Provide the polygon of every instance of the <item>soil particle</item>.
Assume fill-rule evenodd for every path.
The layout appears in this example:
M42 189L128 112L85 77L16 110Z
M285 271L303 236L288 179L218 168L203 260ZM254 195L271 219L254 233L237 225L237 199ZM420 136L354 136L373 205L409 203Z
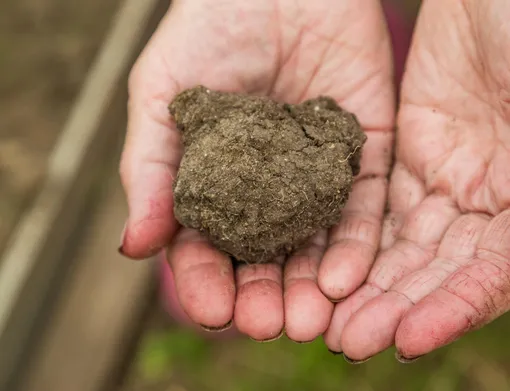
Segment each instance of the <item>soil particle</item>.
M168 107L182 134L184 153L174 185L174 209L177 220L184 226L199 230L219 249L239 260L250 263L270 262L273 258L290 254L320 229L330 227L338 222L350 192L354 177L360 171L360 160L366 137L354 115L342 109L330 97L320 97L295 105L276 102L268 98L214 91L200 86L181 92Z

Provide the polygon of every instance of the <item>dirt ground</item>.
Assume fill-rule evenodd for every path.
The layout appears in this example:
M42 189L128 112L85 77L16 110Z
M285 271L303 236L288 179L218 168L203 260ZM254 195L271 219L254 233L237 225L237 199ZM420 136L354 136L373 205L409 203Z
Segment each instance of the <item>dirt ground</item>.
M83 1L69 0L2 0L0 17L0 102L0 253L24 206L29 203L45 171L46 161L94 56L108 27L111 18L119 2L115 0L108 1L94 0Z

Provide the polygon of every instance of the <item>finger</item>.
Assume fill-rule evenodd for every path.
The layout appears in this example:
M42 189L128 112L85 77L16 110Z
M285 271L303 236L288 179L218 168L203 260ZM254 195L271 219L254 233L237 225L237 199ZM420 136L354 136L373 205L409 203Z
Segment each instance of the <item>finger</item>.
M438 250L438 257L431 262L428 266L411 274L394 284L389 291L365 304L349 321L344 330L342 337L342 345L347 356L353 359L362 360L372 356L384 350L392 345L397 328L404 315L413 305L435 289L453 272L473 258L478 241L488 224L488 217L472 214L462 216L454 222L448 230Z
M170 241L177 228L173 215L173 201L172 184L181 155L180 137L170 117L167 107L178 91L178 86L168 73L165 63L158 54L159 36L157 32L134 67L129 79L129 98L127 134L120 164L120 172L129 207L129 216L124 232L120 251L127 256L134 258L144 258L154 254Z
M235 295L235 289L233 268L229 257L219 252L211 246L207 240L199 235L197 231L183 228L178 233L168 251L168 259L175 277L175 284L179 300L184 310L193 321L207 328L214 329L219 329L227 327L233 318Z
M387 291L394 283L410 273L426 266L435 256L440 243L449 226L459 217L460 213L454 204L446 197L432 195L427 198L419 205L408 213L398 237L393 246L381 253L378 257L366 281L377 286L383 291Z
M330 235L328 247L319 270L319 284L323 293L332 300L339 300L351 294L365 280L377 252L377 245L380 239L381 223L384 206L384 196L386 188L386 178L375 177L362 180L355 183L348 203L342 214L342 221L330 230Z
M327 243L327 231L320 231L310 242L306 247L298 251L287 260L284 270L284 290L285 324L286 335L291 339L298 342L310 342L325 332L331 319L334 305L321 292L317 284L317 273Z
M245 264L238 267L236 271L237 294L234 319L237 329L243 333L258 341L268 341L276 339L282 335L284 324L284 312L282 278L282 268L280 264L274 263L268 263L264 264Z
M342 334L351 316L368 301L386 291L397 281L411 272L424 266L433 259L440 241L448 227L459 213L445 198L433 196L425 200L407 215L400 236L394 246L379 255L369 275L365 284L359 291L365 292L364 288L371 292L371 296L362 295L358 296L357 292L335 308L333 319L339 319L332 323L330 329L334 328L331 338L337 341L330 341L331 345L342 346Z
M493 219L481 237L477 247L475 258L444 281L439 288L419 302L413 309L408 312L397 329L396 338L396 346L401 356L411 358L422 355L451 342L455 340L467 332L478 328L493 320L510 309L510 211L505 211Z
M365 279L374 260L380 240L382 219L386 200L387 186L386 178L391 158L390 153L393 134L388 132L370 132L364 150L361 164L362 170L354 185L346 206L342 212L342 218L339 224L330 230L328 248L319 269L318 282L323 293L331 299L338 300L347 296L360 286Z
M396 240L398 235L404 224L406 214L421 203L425 198L426 194L426 190L422 182L408 171L405 166L397 161L392 173L389 188L388 202L389 212L384 220L381 239L380 248L384 250L392 246Z
M343 351L341 342L341 338L344 327L347 322L352 315L367 302L374 297L379 295L383 292L378 288L372 285L365 284L345 300L336 304L330 324L323 337L326 344L331 351L339 353Z

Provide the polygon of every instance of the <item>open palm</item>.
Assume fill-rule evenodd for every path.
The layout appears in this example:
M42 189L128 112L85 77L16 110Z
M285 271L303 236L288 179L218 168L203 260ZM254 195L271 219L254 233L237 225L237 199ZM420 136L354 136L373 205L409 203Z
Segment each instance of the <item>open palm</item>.
M340 299L351 293L363 282L373 261L380 238L391 152L394 106L390 44L379 0L363 0L354 2L279 0L247 1L225 0L197 0L193 1L176 1L134 67L130 80L130 95L128 132L121 162L121 174L129 203L129 219L126 226L121 251L132 258L145 258L166 246L181 304L192 320L209 328L221 328L234 320L239 330L258 340L267 340L279 336L284 327L291 338L301 341L311 340L326 331L333 309L332 299ZM216 250L194 231L179 227L173 216L172 184L182 153L179 135L166 107L177 93L198 84L214 89L267 95L276 99L294 103L323 94L334 97L342 107L356 114L368 135L362 165L342 222L329 233L319 233L307 247L288 260L284 271L279 261L265 265L243 265L234 271L229 258Z
M510 26L510 2L503 0L472 0L463 2L452 0L429 0L424 2L418 23L404 81L398 122L399 126L396 165L391 179L389 200L390 212L385 222L381 244L382 249L365 284L347 300L337 305L331 325L325 336L328 346L354 360L365 360L395 343L401 360L412 359L455 340L466 332L480 327L510 309L510 76Z

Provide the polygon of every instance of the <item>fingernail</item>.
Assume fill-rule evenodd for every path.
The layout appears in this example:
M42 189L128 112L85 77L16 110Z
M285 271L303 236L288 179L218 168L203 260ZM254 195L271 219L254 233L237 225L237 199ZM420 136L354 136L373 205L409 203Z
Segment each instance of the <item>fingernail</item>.
M326 296L329 301L336 304L337 303L339 303L345 300L345 298L343 298L337 299Z
M228 323L222 326L216 327L212 327L204 325L201 324L200 326L204 331L211 332L220 332L225 331L231 328L233 324L233 322L231 319Z
M296 340L292 341L297 344L309 344L313 342L314 342L314 340L304 341L294 341Z
M127 221L126 221L122 229L120 237L120 241L118 249L118 253L123 256L126 257L128 257L127 256L124 251L124 242L126 231L127 225Z
M267 339L262 340L258 340L251 337L249 338L255 342L260 343L266 343L275 341L281 338L284 334L284 330L282 330L276 337L272 337Z
M423 355L410 358L404 357L401 353L397 351L395 354L395 357L397 361L403 364L409 364L414 362L420 359Z
M341 351L336 351L329 349L328 350L329 352L334 355L341 355L344 353Z
M345 355L345 353L344 352L343 356L346 362L347 362L350 364L356 365L364 363L370 360L373 357L369 357L365 359L360 360L356 360L352 359Z
M127 221L126 221L122 229L120 237L119 249L121 249L123 245L125 237L127 226Z

